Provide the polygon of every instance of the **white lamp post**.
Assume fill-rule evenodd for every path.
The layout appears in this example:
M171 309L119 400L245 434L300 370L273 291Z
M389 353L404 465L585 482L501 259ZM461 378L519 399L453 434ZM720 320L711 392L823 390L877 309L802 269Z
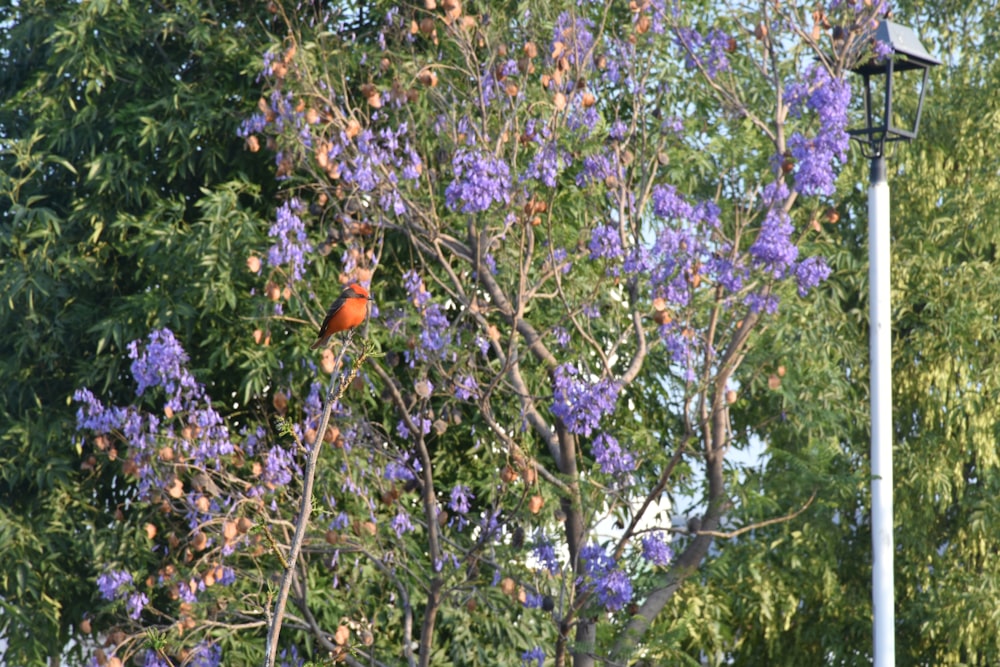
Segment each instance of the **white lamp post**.
M871 160L870 183L868 192L870 313L872 521L873 567L872 579L874 648L874 667L892 667L895 663L892 479L891 307L890 300L890 211L885 159L886 145L890 142L914 139L917 133L930 67L941 63L928 54L911 29L883 19L874 32L875 56L852 70L863 76L866 126L850 132L861 145L863 154ZM910 123L900 119L899 110L893 107L893 89L908 83L919 84L918 105ZM880 88L885 100L874 99L873 91Z

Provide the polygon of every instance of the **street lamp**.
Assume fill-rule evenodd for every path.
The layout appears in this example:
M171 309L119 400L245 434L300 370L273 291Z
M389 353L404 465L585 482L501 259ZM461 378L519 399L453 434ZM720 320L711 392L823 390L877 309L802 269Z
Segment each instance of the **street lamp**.
M892 667L895 663L892 478L891 314L890 297L890 226L889 189L886 177L886 143L916 138L930 67L941 63L928 54L912 29L883 19L874 32L873 47L874 55L852 70L864 79L865 128L849 132L861 144L862 152L871 162L868 196L870 313L872 520L873 569L872 586L875 667ZM908 84L918 84L918 101L914 115L907 122L893 104L893 91ZM885 99L876 99L879 90Z

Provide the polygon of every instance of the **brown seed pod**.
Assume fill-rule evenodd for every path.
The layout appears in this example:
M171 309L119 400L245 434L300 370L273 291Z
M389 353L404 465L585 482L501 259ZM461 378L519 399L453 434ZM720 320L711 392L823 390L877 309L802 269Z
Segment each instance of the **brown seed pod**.
M514 469L508 465L501 470L500 478L504 483L509 484L516 480L518 476Z
M191 544L192 548L197 551L202 551L207 547L208 543L208 538L206 534L200 531L193 534Z
M418 73L417 80L423 85L429 87L433 87L437 86L438 80L437 74L433 70L425 68Z

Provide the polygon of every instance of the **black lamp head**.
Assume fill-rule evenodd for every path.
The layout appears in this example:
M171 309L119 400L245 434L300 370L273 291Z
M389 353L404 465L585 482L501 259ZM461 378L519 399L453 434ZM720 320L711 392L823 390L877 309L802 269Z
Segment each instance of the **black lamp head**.
M930 55L920 42L912 29L887 20L881 20L872 36L872 56L851 69L864 78L865 128L849 131L860 143L867 158L884 156L885 144L889 142L914 139L917 134L930 67L941 64L939 60ZM911 122L906 124L897 124L893 112L893 88L917 79L904 73L915 71L919 78L918 103ZM884 100L873 99L873 88L884 92Z

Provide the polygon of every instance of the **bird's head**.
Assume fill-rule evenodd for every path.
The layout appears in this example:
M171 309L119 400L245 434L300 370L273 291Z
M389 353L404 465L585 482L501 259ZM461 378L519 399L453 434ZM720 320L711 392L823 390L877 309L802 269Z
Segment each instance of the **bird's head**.
M360 298L368 300L372 300L372 298L366 289L357 283L353 283L346 286L342 292L341 297L344 298Z

